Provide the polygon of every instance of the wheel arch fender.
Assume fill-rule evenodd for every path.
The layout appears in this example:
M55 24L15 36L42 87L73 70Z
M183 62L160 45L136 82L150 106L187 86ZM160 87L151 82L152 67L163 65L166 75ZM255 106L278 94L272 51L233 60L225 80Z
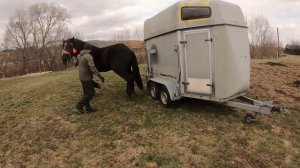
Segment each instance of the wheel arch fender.
M152 78L148 80L147 85L148 86L150 82L153 82L166 87L169 93L170 97L171 100L174 101L181 99L181 97L179 93L177 87L175 82L174 84L174 82L159 78Z

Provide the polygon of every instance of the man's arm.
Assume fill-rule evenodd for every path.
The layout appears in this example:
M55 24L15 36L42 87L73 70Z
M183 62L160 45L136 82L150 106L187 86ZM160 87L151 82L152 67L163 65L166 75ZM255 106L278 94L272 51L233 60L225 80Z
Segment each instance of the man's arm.
M86 54L87 61L90 69L93 73L94 74L99 77L102 81L103 83L104 81L104 79L100 73L95 66L95 64L93 58L90 54Z

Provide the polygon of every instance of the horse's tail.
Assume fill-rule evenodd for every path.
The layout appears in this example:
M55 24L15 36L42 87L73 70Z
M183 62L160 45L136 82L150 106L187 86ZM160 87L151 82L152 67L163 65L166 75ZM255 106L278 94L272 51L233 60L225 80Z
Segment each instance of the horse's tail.
M131 64L133 72L134 78L135 76L135 81L137 85L140 90L143 90L143 84L139 69L137 59L135 54L133 53L135 52L132 52L132 56L133 54Z

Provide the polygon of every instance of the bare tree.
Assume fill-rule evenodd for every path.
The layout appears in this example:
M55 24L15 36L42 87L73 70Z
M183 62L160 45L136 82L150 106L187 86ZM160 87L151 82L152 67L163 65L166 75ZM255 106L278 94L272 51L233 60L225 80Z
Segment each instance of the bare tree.
M31 6L26 10L21 10L17 11L15 15L9 21L7 25L3 40L2 47L5 49L13 49L9 57L18 58L9 64L15 64L15 70L13 71L18 71L21 64L22 72L17 74L21 75L28 72L32 72L48 70L53 70L55 64L61 64L61 61L58 61L61 54L60 48L62 39L69 37L71 33L66 24L68 20L68 16L65 9L52 3L52 4L43 3Z
M29 12L31 20L31 24L33 32L33 45L34 45L36 46L34 47L39 49L39 60L40 72L41 70L41 64L45 64L47 62L52 62L52 58L50 53L50 60L46 60L45 56L47 52L45 48L55 45L57 45L57 42L62 40L63 36L63 34L67 32L66 29L66 22L68 18L66 11L62 8L53 4L41 3L43 4L37 4L30 7Z
M83 33L78 30L74 30L73 32L70 32L70 38L71 36L77 38L78 39L84 39L85 38L83 34ZM71 35L71 34L72 34L73 35Z
M116 31L112 32L112 40L117 41L123 41L130 40L131 38L131 36L130 29L123 29L125 30Z
M138 40L143 41L144 39L144 33L143 26L136 26L133 31L132 35L132 39L134 40Z
M259 15L261 16L248 17L248 21L247 21L249 29L250 46L251 56L254 58L262 58L276 56L277 47L276 43L275 34L273 29L270 25L268 19L263 16Z
M27 73L27 66L29 47L30 47L29 40L31 34L30 23L28 16L26 11L22 10L20 10L16 12L16 13L10 20L6 27L6 30L4 38L4 42L6 47L12 47L17 49L21 51L22 63L22 74Z
M131 29L125 29L118 31L113 31L112 34L111 40L118 41L134 40L138 40L142 41L144 38L143 27L141 26L137 26Z

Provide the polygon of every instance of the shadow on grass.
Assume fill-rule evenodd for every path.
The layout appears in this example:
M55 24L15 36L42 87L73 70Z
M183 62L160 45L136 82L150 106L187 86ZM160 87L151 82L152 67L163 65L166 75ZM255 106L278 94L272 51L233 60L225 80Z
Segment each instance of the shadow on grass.
M236 113L238 110L221 104L216 103L216 102L201 100L189 98L184 98L180 100L175 102L172 108L172 109L176 109L178 108L185 109L187 113L194 113L212 117L215 118L230 116L233 117L237 118L241 117Z

